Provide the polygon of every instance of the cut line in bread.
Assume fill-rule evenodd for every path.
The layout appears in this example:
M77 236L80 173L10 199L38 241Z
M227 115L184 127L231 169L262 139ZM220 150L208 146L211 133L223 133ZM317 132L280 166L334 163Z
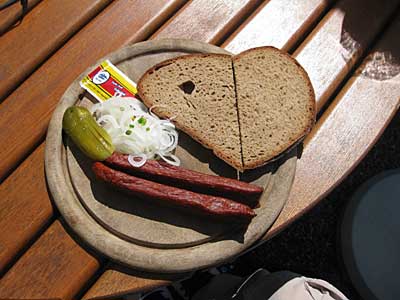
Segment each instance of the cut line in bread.
M156 105L153 110L159 117L169 118L175 115L174 122L177 127L214 152L217 156L238 170L243 169L241 154L241 149L234 82L232 69L231 56L222 54L194 54L183 56L165 61L148 70L138 82L139 95L147 107Z
M264 164L288 149L310 131L315 121L315 96L308 76L302 67L289 55L273 47L260 47L243 52L233 58L233 62L236 86L239 121L239 126L241 131L242 153L244 169L251 169Z
M158 105L152 110L161 117L168 118L176 116L174 120L176 126L206 147L213 150L214 154L240 171L256 168L270 161L288 149L308 133L315 122L315 97L311 83L306 72L291 56L273 47L261 47L248 50L236 56L220 54L190 54L165 61L148 70L138 82L138 93L147 107Z

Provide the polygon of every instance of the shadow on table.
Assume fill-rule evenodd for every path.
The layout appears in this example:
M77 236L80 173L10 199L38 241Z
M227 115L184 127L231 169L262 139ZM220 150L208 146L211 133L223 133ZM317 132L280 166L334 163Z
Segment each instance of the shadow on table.
M220 219L215 217L193 213L183 208L171 205L170 206L151 199L137 197L118 190L107 184L96 179L91 167L93 162L86 157L71 142L70 149L79 166L90 181L90 188L96 201L100 202L111 209L123 212L146 219L169 224L179 227L188 228L205 235L211 237L213 242L221 240L232 239L242 243L244 240L244 234L249 222L239 223L235 219L228 218Z
M398 10L400 1L396 0L386 0L382 1L368 0L352 1L351 5L346 4L344 0L338 4L338 8L343 12L343 21L340 39L340 43L343 48L342 57L347 61L353 59L353 55L362 48L366 49L366 54L370 50L370 46L376 44L382 36L383 31L394 22L398 21L399 15ZM365 63L367 67L362 73L363 76L379 81L387 80L392 78L400 73L400 47L398 47L398 42L394 42L386 45L382 45L367 57L367 61ZM391 15L370 43L366 39L367 33L369 29L365 24L369 22L365 17L368 11L380 11L384 6L397 5L397 9L393 10Z

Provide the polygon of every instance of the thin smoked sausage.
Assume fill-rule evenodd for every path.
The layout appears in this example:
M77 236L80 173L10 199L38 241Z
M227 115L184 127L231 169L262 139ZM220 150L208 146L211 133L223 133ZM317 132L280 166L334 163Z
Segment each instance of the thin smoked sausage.
M242 221L249 220L255 216L255 212L249 207L245 205L225 198L196 193L194 192L154 182L133 176L120 171L115 170L107 166L100 162L95 162L92 167L97 178L123 191L143 199L153 199L166 204L173 204L180 207L184 207L204 214L222 217L233 217L232 220Z
M128 155L115 152L103 162L116 169L135 175L162 183L173 185L177 187L191 190L202 193L208 193L220 196L231 197L240 202L250 205L254 205L263 191L261 187L234 179L201 173L172 165L162 161L152 160L148 160L142 167L133 167L128 160Z

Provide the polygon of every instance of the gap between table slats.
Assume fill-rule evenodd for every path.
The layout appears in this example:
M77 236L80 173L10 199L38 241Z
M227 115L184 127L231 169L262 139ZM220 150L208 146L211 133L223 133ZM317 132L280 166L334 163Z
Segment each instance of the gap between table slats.
M7 31L12 29L14 25L18 25L19 23L20 16L22 15L22 7L19 2L14 4L0 11L0 36L1 36ZM28 3L28 13L34 6L38 4L41 0L29 0Z
M400 16L398 15L393 23L383 37L346 84L322 116L313 131L305 140L302 156L298 161L296 175L287 204L271 229L267 234L267 238L271 237L288 226L288 219L291 223L307 212L340 183L357 165L361 161L376 142L400 107L400 41L397 37L400 29ZM382 69L386 70L387 79Z
M100 277L90 291L85 295L85 299L96 297L109 296L122 293L125 288L125 292L131 292L140 288L140 284L135 277L129 282L127 278L128 274L121 274L120 272L113 270L107 270L107 275ZM366 36L362 36L362 44L357 50L351 52L353 59L350 63L354 65L368 45L372 41L382 28L391 11L395 6L391 7L390 3L387 0L383 8L377 10L372 10L369 15L364 15L362 16L372 18L373 15L377 15L374 23L371 27L373 32L369 32ZM302 201L300 206L294 206L300 198L292 196L297 194L292 192L291 197L288 203L290 214L286 213L286 207L271 231L271 233L276 232L276 227L280 229L284 227L283 225L288 225L290 218L296 218L301 214L302 206L307 207L307 202L316 203L323 195L314 194L310 199L310 195L306 194L300 200ZM254 46L258 46L261 44L251 44L254 40L249 32L245 35L241 35L240 32L233 36L235 37L230 39L223 45L228 49L235 49L235 53L244 50L236 47L242 44L250 48ZM368 147L364 148L362 153L355 152L352 163L356 165L361 158L368 150L381 132L379 132L375 138L368 143ZM309 171L310 166L320 166L314 162L314 164L306 163L303 168L300 166L296 174L296 178L300 177L298 172L305 173ZM345 9L348 5L350 9L354 5L355 1L346 1L339 4L340 9ZM121 278L124 278L129 284L129 286L112 284ZM326 179L328 186L323 186L329 189L329 185L338 185L328 175ZM331 30L335 22L327 19L324 19L321 23L330 25ZM320 30L325 33L325 38L329 39L330 30L324 30L326 29L319 26ZM329 78L329 74L325 74L325 78L340 81L340 76L333 76ZM234 39L241 36L246 37L250 40L241 42ZM291 41L287 43L281 40L280 39L279 44L290 48ZM309 156L314 157L317 152L316 149L312 149ZM346 174L342 174L342 176L335 176L334 179L341 181ZM396 97L392 94L388 96L388 101L393 101ZM392 115L396 109L393 105L388 109ZM319 126L325 121L323 117L314 131L317 132ZM317 176L310 181L309 186L312 191L313 189L310 183L316 182ZM248 25L256 28L262 28L262 25L256 24ZM351 67L343 66L343 63L338 65L347 70L351 70ZM262 18L258 18L255 16L253 20L261 23ZM330 165L329 164L324 166L333 170L334 164ZM319 46L313 49L316 51L323 45L313 42ZM328 57L334 57L336 51L332 51ZM391 117L386 115L386 124L388 123ZM324 38L321 33L317 35L322 41ZM313 40L312 38L308 38L305 43L306 44ZM352 94L352 100L357 99L357 95ZM336 22L336 25L340 28L342 22ZM301 190L301 184L298 184L296 189ZM263 9L257 13L262 16ZM143 288L147 287L147 283L144 283ZM333 9L328 17L334 13ZM164 282L159 282L160 285L165 284ZM366 5L374 5L370 2ZM234 46L230 46L230 42L232 42ZM357 132L362 135L365 132ZM329 153L328 148L324 152ZM330 145L326 141L325 145ZM306 143L306 150L308 146L308 143ZM341 169L343 173L346 169ZM311 55L307 58L312 59ZM332 48L337 51L338 48ZM347 138L355 138L351 136ZM357 155L361 155L361 157L357 157ZM271 237L269 233L267 237ZM323 188L318 190L323 191ZM266 22L267 18L263 20ZM330 72L328 68L327 73ZM329 140L329 133L327 137ZM292 189L295 190L296 186ZM299 50L297 53L301 53ZM317 85L323 87L323 85Z
M188 3L184 9L180 10L176 16L167 22L155 33L151 39L155 38L159 39L166 38L183 38L196 40L218 45L234 31L262 2L261 0L247 0L225 1L194 0Z
M134 2L121 0L112 4L73 38L58 52L46 62L46 67L41 68L31 76L26 86L31 89L29 94L26 90L24 95L31 98L25 100L33 102L38 94L43 96L36 106L40 108L40 104L47 100L47 112L42 110L41 113L48 115L70 82L91 64L104 55L132 41L139 41L146 38L153 32L182 5L184 1L170 0L162 0L152 1L152 5L144 4L141 15L132 9ZM3 270L18 252L22 249L48 221L52 215L53 211L45 185L45 180L43 167L44 155L44 144L37 148L1 186L0 193L5 196L0 198L0 204L2 217L0 221L1 228L0 235L0 265ZM97 47L95 43L103 38L104 34L108 35L108 45L103 47ZM50 94L34 89L39 83L44 88L53 89ZM23 107L29 103L25 101L21 107L28 115L31 106ZM42 82L42 77L51 79L51 85ZM110 23L121 28L116 34ZM82 43L87 43L85 54L80 47ZM25 98L14 98L22 103ZM143 2L137 0L136 7ZM38 117L37 122L43 120ZM4 102L0 109L4 107Z
M379 34L396 11L400 1L394 0L386 0L380 1L368 0L360 2L359 0L345 0L339 2L334 8L330 10L313 31L306 39L296 50L293 55L308 73L315 91L318 111L325 105L332 94L342 82L345 77L349 73L371 43Z
M17 169L17 170L0 185L0 267L0 277L6 268L21 249L25 247L36 234L46 225L53 215L53 208L47 191L44 170L44 144L41 144Z
M14 89L61 46L82 27L101 11L112 0L80 0L76 1L66 0L60 0L56 1L44 1L40 3L24 18L23 22L10 31L4 34L0 39L0 101L4 99Z
M241 6L237 6L237 10L235 10L230 13L232 13L231 17L233 16L241 15L248 9L250 9L249 2L243 1ZM52 61L53 57L57 57L65 48L68 48L68 45L73 42L75 39L74 37L69 43L51 58L47 61L45 65ZM11 273L15 275L13 276L18 276L18 273L13 273L14 267L10 269L10 270L7 274ZM29 293L32 291L29 289L25 289L25 293ZM64 235L63 238L68 239L68 235ZM88 25L88 28L90 25L91 27L93 22L97 21L95 19L92 23ZM222 22L226 21L226 19L221 19L221 23ZM23 256L22 256L21 260L25 259L25 255ZM65 61L65 56L63 56L63 61ZM53 260L49 259L49 263L53 262L51 261ZM39 238L38 242L39 244L41 240ZM33 260L34 259L33 257L33 253L31 256ZM230 17L228 16L225 18L229 19ZM15 281L19 281L15 278L14 282ZM230 28L225 26L224 28ZM37 74L35 72L33 76ZM252 3L257 3L253 1ZM0 282L1 286L2 282ZM59 67L59 65L56 66ZM40 68L39 71L41 70ZM70 79L69 82L71 81Z
M260 45L248 29L247 26L258 32L265 27L279 28L279 40L271 34L271 36L266 35L262 37L265 44L271 44L277 47L284 44L288 47L296 42L292 37L293 33L300 39L306 31L307 32L309 26L313 24L327 8L329 3L325 1L313 1L312 5L303 1L297 1L296 6L292 6L280 19L284 26L280 26L273 23L266 17L274 13L272 9L279 11L283 8L291 5L292 1L272 0L267 5L263 5L262 9L258 8L246 23L246 27L240 26L237 32L224 43L223 47L236 53L246 49ZM139 281L137 277L118 271L112 267L103 274L85 295L83 299L88 299L105 297L109 297L125 293L131 293L141 289L148 289L167 284L164 280L159 280L146 278L147 275L138 273L137 276L141 276L146 277ZM183 20L178 20L165 25L153 36L156 38L168 36L173 38L173 28L169 28L170 24L177 23L182 25ZM179 31L179 27L175 29L177 36L183 34ZM247 34L241 34L240 30L245 31ZM245 48L237 48L241 45ZM162 32L163 28L167 33ZM183 27L188 27L186 23ZM272 29L271 33L275 32Z
M44 298L49 299L53 298L72 299L79 291L84 283L93 276L100 266L100 262L81 247L81 244L77 244L64 229L60 221L56 220L33 245L16 263L5 275L0 282L0 298L36 298Z
M86 26L83 34L78 33L29 77L10 95L4 101L0 106L0 180L6 176L43 140L52 111L66 88L88 65L92 64L99 58L130 42L141 41L150 35L177 9L183 4L184 0L164 1L158 0L150 2L121 0L111 3L111 9L107 9L97 17L95 21ZM24 120L24 128L35 128L35 130L22 130L17 126L8 126L17 120ZM86 51L81 51L82 43ZM142 11L138 13L137 8L141 7ZM84 39L79 40L82 35ZM98 41L102 41L101 46Z
M128 293L133 293L147 291L170 284L173 280L179 280L190 276L192 274L171 274L163 276L151 274L147 274L121 266L115 264L110 262L106 265L105 270L93 285L83 294L83 299L90 299L122 296Z
M310 0L306 1L302 0L272 0L266 2L257 9L253 15L249 18L223 43L222 47L231 52L237 54L247 49L261 46L270 45L281 49L288 52L303 39L306 34L315 27L315 23L323 16L325 12L335 1L333 0Z

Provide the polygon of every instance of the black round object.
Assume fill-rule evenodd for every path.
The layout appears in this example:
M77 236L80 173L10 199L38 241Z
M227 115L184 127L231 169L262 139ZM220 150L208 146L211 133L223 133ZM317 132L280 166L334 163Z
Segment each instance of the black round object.
M400 299L400 168L392 171L388 171L374 177L361 186L348 203L344 213L340 231L341 247L344 264L348 274L354 286L362 297L366 300L378 299L383 300Z

